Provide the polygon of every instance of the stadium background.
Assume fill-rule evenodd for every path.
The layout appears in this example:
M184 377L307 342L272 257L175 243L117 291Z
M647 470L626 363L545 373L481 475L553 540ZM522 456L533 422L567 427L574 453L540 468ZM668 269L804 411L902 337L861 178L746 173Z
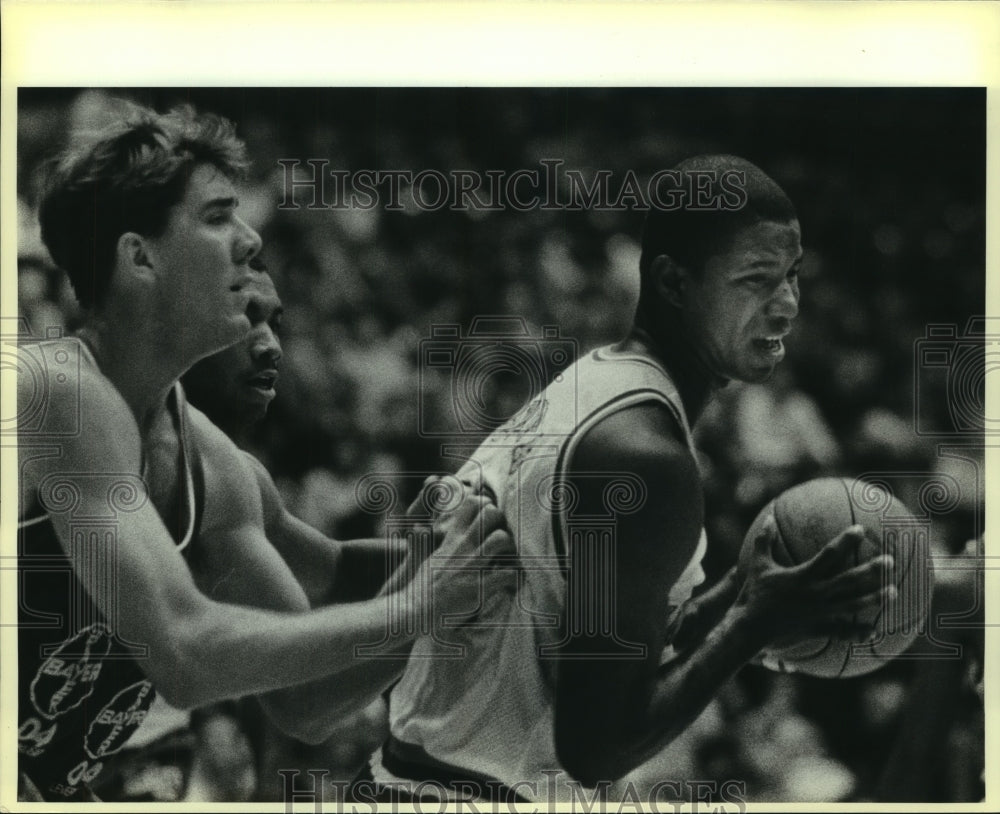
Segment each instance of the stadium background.
M286 307L280 394L250 444L271 470L292 512L335 537L378 534L379 519L360 510L354 487L364 474L422 472L456 467L438 455L444 437L421 434L421 428L455 426L449 400L464 371L426 367L420 348L436 324L468 325L478 315L523 317L534 337L551 324L581 352L622 335L635 307L641 211L536 211L309 210L309 193L297 194L298 209L279 209L288 179L278 160L328 159L330 169L515 171L557 158L589 179L596 170L611 170L613 190L630 169L641 179L696 152L730 152L750 158L782 184L798 207L806 252L800 313L781 372L768 386L728 386L698 426L710 541L709 574L717 574L733 559L745 529L765 501L793 483L823 474L857 475L875 471L952 474L963 487L953 510L932 516L936 554L957 554L981 534L982 485L970 461L938 454L936 443L982 444L948 410L959 392L981 411L982 370L956 385L954 370L918 364L917 343L932 325L956 325L955 348L982 347L963 335L968 319L985 314L985 91L978 89L172 89L20 89L18 109L19 310L37 335L53 325L72 330L79 318L70 288L45 254L35 220L41 161L64 144L69 131L99 126L122 98L164 109L183 102L233 118L255 164L241 191L241 213L264 237L263 254ZM633 778L639 785L661 779L745 780L750 801L977 800L982 797L983 713L977 635L953 630L941 637L969 645L954 663L900 660L867 677L837 682L778 675L751 666L732 680L694 726ZM257 782L222 759L217 794L279 800L280 786L265 767L329 768L333 777L351 775L384 729L377 704L324 747L306 750L244 721L261 758ZM483 413L498 417L515 409L525 394L523 378L498 374L482 381ZM940 571L939 580L969 606L961 572ZM907 765L906 740L927 738L929 755ZM240 755L237 730L225 730L212 747ZM905 503L917 498L913 478L900 486ZM398 479L405 499L416 479Z

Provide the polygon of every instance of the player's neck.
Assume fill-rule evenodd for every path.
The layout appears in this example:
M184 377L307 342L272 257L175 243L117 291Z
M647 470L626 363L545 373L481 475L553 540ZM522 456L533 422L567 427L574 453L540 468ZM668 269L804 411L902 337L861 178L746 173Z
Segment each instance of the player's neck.
M689 423L694 425L714 391L727 384L701 362L697 354L682 333L669 323L652 325L643 320L636 319L628 336L622 343L622 347L644 351L662 363L669 373L680 395Z
M168 349L160 346L152 335L148 324L137 323L135 319L118 319L109 314L103 314L88 321L78 334L91 350L102 374L111 381L129 406L140 428L144 432L166 408L167 398L175 382L183 371L181 363L172 359Z

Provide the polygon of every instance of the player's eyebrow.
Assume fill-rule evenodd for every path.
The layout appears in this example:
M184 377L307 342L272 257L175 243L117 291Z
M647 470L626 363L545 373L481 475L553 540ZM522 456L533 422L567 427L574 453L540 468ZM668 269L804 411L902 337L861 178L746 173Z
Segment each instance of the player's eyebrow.
M229 196L227 197L220 197L211 199L202 205L201 209L202 213L215 208L236 208L239 204L238 199L234 196Z
M750 270L758 268L769 268L779 265L779 258L771 257L759 257L752 260L743 266L741 270ZM796 267L802 264L804 257L804 253L800 253L791 262L790 267Z
M777 267L779 264L778 258L759 258L748 262L737 269L737 273L761 269L769 269Z

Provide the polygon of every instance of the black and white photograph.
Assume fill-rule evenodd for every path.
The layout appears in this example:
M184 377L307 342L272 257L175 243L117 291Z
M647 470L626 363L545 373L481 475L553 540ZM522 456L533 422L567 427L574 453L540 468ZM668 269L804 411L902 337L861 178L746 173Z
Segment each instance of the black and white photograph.
M987 295L988 88L981 84L741 82L531 83L409 83L404 72L393 84L134 82L5 84L5 137L17 160L5 179L4 274L3 348L4 438L3 811L27 804L263 804L259 810L559 810L745 811L759 805L988 804L990 620L985 495L996 426L987 401L1000 329Z

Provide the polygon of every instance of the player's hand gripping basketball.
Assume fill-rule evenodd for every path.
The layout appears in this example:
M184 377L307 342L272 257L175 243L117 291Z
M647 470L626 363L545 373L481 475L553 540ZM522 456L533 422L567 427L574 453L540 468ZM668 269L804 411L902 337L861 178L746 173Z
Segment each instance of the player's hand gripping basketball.
M857 551L866 533L861 526L850 526L829 542L811 558L797 565L783 566L774 558L773 547L779 533L773 516L767 518L756 537L751 542L751 556L741 565L744 581L736 603L744 606L769 644L779 641L825 635L843 638L868 638L872 633L872 623L857 621L877 616L873 612L894 596L896 587L887 583L886 575L892 567L892 557L879 555L855 565Z

